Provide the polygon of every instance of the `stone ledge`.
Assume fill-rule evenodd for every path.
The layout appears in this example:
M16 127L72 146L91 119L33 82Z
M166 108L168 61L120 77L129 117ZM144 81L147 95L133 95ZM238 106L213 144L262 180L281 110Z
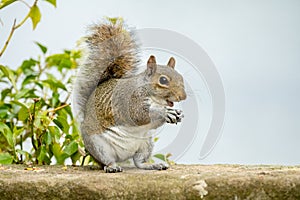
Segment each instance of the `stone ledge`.
M18 165L10 165L6 166L0 166L0 200L13 199L76 199L202 199L241 199L300 199L300 166L287 167L279 166L256 166L234 165L176 165L165 171L149 171L139 170L135 168L125 168L124 173L107 174L100 170L89 167L38 166L35 170L25 170L26 166Z

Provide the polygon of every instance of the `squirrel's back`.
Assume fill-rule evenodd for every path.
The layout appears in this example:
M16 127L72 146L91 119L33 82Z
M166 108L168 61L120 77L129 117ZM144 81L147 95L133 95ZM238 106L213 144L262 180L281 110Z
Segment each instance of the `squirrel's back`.
M79 123L80 125L84 118L84 110L89 97L99 84L111 78L118 78L129 77L135 74L139 63L138 56L138 49L133 32L125 29L123 23L122 19L116 18L110 18L105 22L91 26L90 33L86 38L86 54L77 74L73 90L73 103L74 115Z

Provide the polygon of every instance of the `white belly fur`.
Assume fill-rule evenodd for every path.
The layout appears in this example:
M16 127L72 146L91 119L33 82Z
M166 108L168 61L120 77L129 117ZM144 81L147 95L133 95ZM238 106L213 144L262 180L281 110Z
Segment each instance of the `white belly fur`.
M150 126L146 125L147 126L131 127L124 127L120 126L116 127L112 127L101 134L111 145L113 151L114 150L115 151L116 159L117 162L123 161L128 159L132 157L142 146L147 144L148 142L152 140L152 135L150 132Z

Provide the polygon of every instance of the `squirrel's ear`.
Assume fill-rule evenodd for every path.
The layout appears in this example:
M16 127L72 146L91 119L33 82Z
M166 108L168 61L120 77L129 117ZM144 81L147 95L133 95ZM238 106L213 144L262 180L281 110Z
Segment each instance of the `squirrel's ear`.
M147 72L148 76L150 76L156 72L156 68L157 68L155 56L151 55L149 59L148 58L147 67Z
M176 67L175 66L175 59L172 57L171 57L168 62L167 66L171 67L172 68Z

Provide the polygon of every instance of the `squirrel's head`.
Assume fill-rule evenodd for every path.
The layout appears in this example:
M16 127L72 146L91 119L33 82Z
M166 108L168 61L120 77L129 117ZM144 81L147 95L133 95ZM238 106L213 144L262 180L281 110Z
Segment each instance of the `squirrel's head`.
M184 88L184 84L183 77L174 69L175 65L175 60L172 56L169 60L166 66L161 65L157 65L155 57L151 55L147 63L146 75L151 85L150 93L154 100L159 104L172 107L175 104L172 102L178 102L186 99L186 93Z

